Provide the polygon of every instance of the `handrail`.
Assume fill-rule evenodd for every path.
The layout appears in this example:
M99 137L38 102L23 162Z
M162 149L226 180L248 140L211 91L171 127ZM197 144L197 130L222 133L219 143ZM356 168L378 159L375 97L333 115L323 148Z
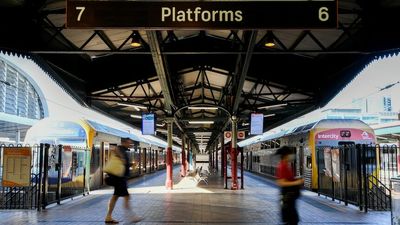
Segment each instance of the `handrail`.
M370 205L376 209L380 208L381 209L391 209L391 200L390 198L391 194L391 190L384 185L377 177L373 175L369 175L368 184L368 188L370 185L375 188L373 190L369 189L370 191L368 192L369 196L373 196L377 201L376 204ZM376 185L378 184L382 185L380 186Z
M391 190L388 188L387 187L384 183L380 181L377 177L371 174L369 176L379 183L381 186L382 187L386 190L387 190L389 194L391 194ZM369 178L370 182L372 182L373 185L379 188L380 187L375 184L374 184Z

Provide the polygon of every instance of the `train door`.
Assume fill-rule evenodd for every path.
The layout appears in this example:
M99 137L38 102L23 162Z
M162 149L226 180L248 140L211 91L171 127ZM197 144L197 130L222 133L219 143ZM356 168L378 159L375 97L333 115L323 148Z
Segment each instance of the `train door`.
M340 151L339 154L339 158L341 171L341 176L340 180L344 188L347 189L347 199L349 202L356 203L358 202L359 186L358 182L360 173L358 175L359 170L358 166L359 162L356 161L358 160L355 142L343 141L338 143Z
M111 156L111 152L118 150L115 148L117 148L117 144L110 144L106 143L108 144L108 148L104 148L103 151L103 169L110 158ZM103 179L104 179L106 174L104 172L103 175Z
M305 157L304 154L304 150L303 146L299 146L298 152L299 156L299 175L302 176L304 175L304 160L305 162L304 157Z
M110 144L107 142L101 142L100 155L101 162L100 163L101 172L102 176L98 176L103 178L102 180L101 178L100 184L103 185L104 185L104 183L105 173L103 172L104 166L105 166L107 162L109 157L108 155L110 151Z
M101 147L100 155L101 159L101 172L103 179L101 181L101 185L105 185L104 184L105 173L103 171L106 164L109 159L110 149L110 144L107 142L102 142Z
M103 156L103 165L105 165L109 159L110 155L110 144L107 142L102 142Z
M249 171L253 171L253 155L251 150L250 153L250 160L249 160L250 162L249 165L250 163L249 167Z

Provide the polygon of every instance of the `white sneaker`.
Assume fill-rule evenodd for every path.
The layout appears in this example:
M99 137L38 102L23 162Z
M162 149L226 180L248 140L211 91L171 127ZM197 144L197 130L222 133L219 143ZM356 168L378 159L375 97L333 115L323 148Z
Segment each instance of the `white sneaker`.
M131 216L128 221L132 223L136 223L141 221L142 219L143 221L143 218L139 216Z

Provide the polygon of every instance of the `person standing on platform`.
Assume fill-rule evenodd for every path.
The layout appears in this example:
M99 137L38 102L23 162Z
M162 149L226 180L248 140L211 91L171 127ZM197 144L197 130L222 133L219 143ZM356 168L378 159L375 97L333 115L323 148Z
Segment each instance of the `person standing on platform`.
M295 155L291 148L287 146L283 146L277 150L276 154L281 156L281 159L278 165L276 173L276 179L277 184L281 187L281 212L282 220L285 225L297 225L299 221L299 217L296 208L296 201L300 194L300 189L304 182L303 178L295 179L292 168L290 164L294 161Z
M120 222L112 218L112 213L114 209L116 203L119 197L124 197L124 206L127 216L130 212L131 208L129 200L130 200L130 196L127 187L127 181L130 172L129 169L130 166L128 154L129 148L133 143L129 138L121 138L121 145L116 148L115 152L115 156L119 158L124 165L125 170L123 176L116 176L109 173L106 179L106 184L114 187L114 192L109 202L108 207L107 214L105 218L105 224L116 224ZM143 219L137 216L132 216L129 219L130 222L137 222Z

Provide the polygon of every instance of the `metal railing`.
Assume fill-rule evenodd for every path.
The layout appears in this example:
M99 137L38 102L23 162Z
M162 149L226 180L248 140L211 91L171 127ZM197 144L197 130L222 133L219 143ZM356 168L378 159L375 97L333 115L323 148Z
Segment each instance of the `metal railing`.
M368 197L367 208L374 210L391 210L391 190L382 183L378 178L371 174L368 178L368 186L367 184L368 192Z
M44 208L49 204L56 203L60 204L61 200L79 195L88 193L88 173L86 173L87 167L89 166L87 157L89 157L87 149L65 146L54 146L47 144L42 144L29 147L31 150L31 163L30 167L31 175L29 185L24 186L12 185L3 185L3 171L8 162L4 162L4 158L3 154L5 148L12 150L23 146L0 146L0 209L40 209Z
M326 146L317 148L318 184L318 193L330 197L334 200L343 201L346 205L349 203L356 205L366 212L370 209L375 210L391 210L390 195L390 178L394 177L398 175L398 152L396 146L384 147L378 145L374 146L362 145L342 145L340 146Z

